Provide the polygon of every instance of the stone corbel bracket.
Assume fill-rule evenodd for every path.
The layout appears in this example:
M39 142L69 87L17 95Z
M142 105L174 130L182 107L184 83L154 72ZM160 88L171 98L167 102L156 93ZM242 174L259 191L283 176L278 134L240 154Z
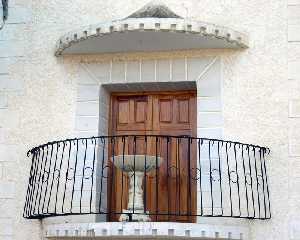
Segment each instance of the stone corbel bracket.
M247 35L223 26L191 20L179 18L125 18L127 19L113 21L85 27L68 33L62 36L58 41L55 48L55 56L60 56L66 54L88 54L99 53L141 51L154 51L210 48L215 48L244 49L249 47L249 39ZM134 49L137 44L132 44L132 38L128 37L128 43L123 41L129 36L135 32L134 39L141 37L145 43L145 39L151 39L154 35L154 39L158 39L156 44L151 47L147 47L147 43L142 47ZM169 43L161 46L162 39L166 39ZM91 50L91 48L86 46L91 46L93 43L95 51ZM117 34L126 34L126 36L121 36ZM172 43L173 36L176 42ZM116 39L120 38L119 43ZM110 38L115 41L110 41ZM137 41L143 41L137 39ZM89 42L91 40L94 42Z

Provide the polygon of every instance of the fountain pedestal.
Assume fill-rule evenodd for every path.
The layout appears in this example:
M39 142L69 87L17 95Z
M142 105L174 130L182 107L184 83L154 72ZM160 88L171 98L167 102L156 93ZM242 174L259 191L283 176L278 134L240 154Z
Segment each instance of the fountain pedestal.
M123 209L123 215L122 213L118 221L149 221L151 220L147 212L144 211L143 188L142 189L144 175L157 167L158 168L162 162L162 158L154 156L144 155L118 155L120 156L115 156L112 160L115 166L127 174L128 174L130 180L129 185L129 191L128 204L127 209ZM128 217L131 216L131 219Z

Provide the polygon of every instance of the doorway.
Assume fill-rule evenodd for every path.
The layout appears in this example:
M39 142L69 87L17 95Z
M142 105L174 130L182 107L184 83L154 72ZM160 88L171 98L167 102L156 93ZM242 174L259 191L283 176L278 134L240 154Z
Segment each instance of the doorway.
M196 137L196 122L197 120L196 91L178 91L174 92L155 92L133 93L111 93L110 107L109 134L113 136L130 136L125 138L117 138L115 142L111 143L109 152L110 156L114 155L127 154L152 155L161 157L163 160L159 168L146 175L143 184L145 209L150 215L151 221L196 222L197 203L196 180L191 177L191 172L197 168L196 146L190 143L190 139L170 136L189 136ZM128 176L116 168L110 163L110 169L108 185L108 204L109 210L108 221L118 221L121 211L126 208L128 201Z

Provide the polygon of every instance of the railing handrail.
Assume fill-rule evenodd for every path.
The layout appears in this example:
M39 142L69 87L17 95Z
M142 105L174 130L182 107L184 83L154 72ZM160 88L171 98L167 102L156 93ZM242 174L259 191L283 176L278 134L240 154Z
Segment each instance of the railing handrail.
M218 142L232 144L247 146L257 148L259 148L263 150L267 153L269 154L271 150L267 147L262 146L253 144L249 144L237 141L228 140L213 138L200 137L196 137L184 135L169 135L149 134L144 135L140 134L124 134L122 135L104 135L87 137L73 138L69 138L62 140L50 141L32 148L27 152L27 156L28 156L38 149L44 147L48 145L51 145L59 143L75 141L88 140L105 138L126 137L152 137L173 138L185 138L197 140L209 141L214 142Z

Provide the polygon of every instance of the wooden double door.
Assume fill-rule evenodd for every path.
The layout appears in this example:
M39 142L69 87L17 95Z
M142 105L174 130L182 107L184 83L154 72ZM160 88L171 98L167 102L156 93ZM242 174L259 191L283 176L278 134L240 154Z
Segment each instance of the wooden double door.
M196 144L190 143L189 139L182 138L162 137L158 135L178 136L185 135L192 136L196 136L196 92L192 91L184 92L155 92L139 94L112 94L111 97L110 131L111 135L140 135L136 137L117 138L110 148L110 156L115 155L130 154L160 156L163 160L159 168L148 173L147 174L143 184L145 210L149 212L152 221L166 221L195 222L196 207L196 180L192 176L196 169ZM108 185L108 200L110 213L108 217L110 221L118 221L122 209L126 209L128 201L128 176L113 166L111 163ZM145 137L142 135L156 135L151 137Z

